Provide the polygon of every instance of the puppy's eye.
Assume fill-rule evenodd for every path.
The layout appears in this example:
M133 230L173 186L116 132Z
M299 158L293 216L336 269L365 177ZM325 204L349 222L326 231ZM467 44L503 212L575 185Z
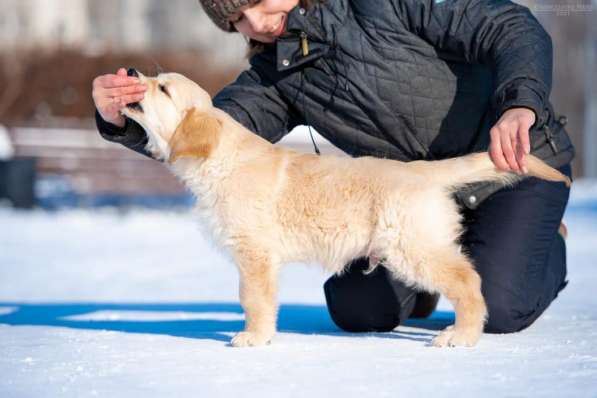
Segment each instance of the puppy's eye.
M170 97L170 94L166 86L161 84L159 86L160 91L162 92L169 97Z

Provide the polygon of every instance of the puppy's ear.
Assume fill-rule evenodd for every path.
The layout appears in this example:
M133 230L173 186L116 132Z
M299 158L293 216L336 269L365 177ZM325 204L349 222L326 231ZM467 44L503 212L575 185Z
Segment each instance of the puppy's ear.
M170 155L168 161L171 163L182 157L190 157L207 158L218 144L222 125L221 121L209 114L193 109L188 111L185 117L176 130L169 143L170 149Z

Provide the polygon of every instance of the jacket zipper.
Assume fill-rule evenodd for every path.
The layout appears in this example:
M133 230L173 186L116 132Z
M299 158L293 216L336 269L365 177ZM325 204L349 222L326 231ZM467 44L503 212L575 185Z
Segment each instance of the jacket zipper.
M309 53L309 47L307 38L307 34L303 31L300 34L301 42L302 54L303 56L307 56Z

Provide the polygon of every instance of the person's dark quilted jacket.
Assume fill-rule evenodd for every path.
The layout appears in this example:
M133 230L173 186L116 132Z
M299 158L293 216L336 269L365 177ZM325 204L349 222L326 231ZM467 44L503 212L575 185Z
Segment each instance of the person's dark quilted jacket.
M549 102L552 74L552 44L549 36L527 8L508 1L496 0L328 0L305 11L297 6L287 16L287 34L250 59L251 67L214 97L214 105L224 110L249 129L272 142L278 141L297 124L309 124L336 146L353 156L373 155L406 161L422 159L440 159L488 149L489 130L505 110L514 107L531 108L538 118L531 130L532 152L556 167L569 163L575 154L570 139L557 119ZM118 142L142 153L146 137L139 126L130 121L123 132L98 118L98 128L105 139ZM500 187L481 183L458 193L458 197L469 207L474 207ZM304 55L300 37L307 34L309 53Z

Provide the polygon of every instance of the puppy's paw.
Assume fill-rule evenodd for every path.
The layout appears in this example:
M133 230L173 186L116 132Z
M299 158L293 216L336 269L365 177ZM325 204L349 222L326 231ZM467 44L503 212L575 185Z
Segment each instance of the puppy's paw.
M270 334L263 334L252 332L246 331L237 333L231 340L231 345L235 347L244 347L263 346L271 343L271 338L274 336Z
M432 345L436 347L455 347L460 346L471 347L475 345L478 341L480 337L480 332L471 329L459 330L455 329L453 326L449 326L437 336L432 340Z
M450 341L450 346L457 347L457 346L464 347L472 347L476 345L480 338L480 333L474 330L464 330L459 332L455 332Z
M449 326L446 328L441 332L432 340L431 345L437 347L444 347L449 346L449 343L454 334L453 327L454 326Z

